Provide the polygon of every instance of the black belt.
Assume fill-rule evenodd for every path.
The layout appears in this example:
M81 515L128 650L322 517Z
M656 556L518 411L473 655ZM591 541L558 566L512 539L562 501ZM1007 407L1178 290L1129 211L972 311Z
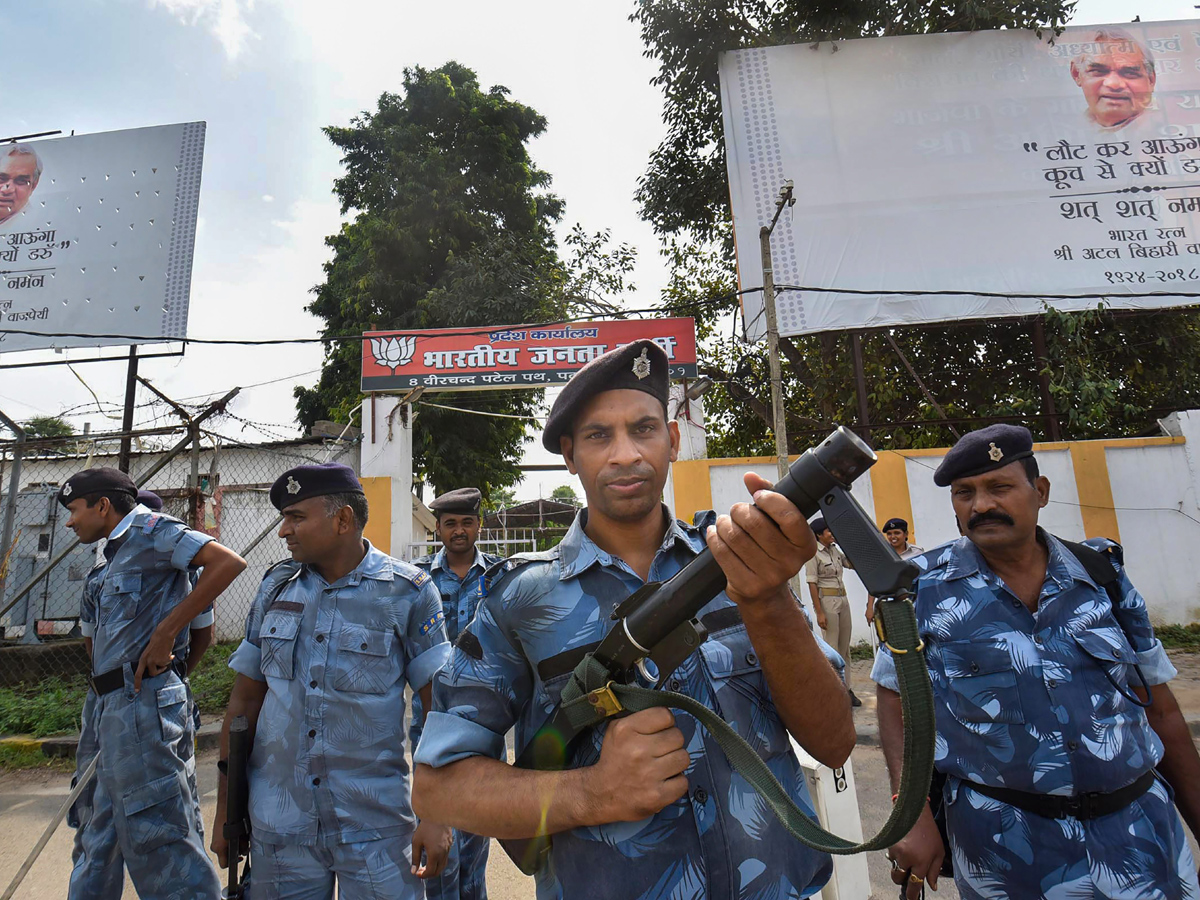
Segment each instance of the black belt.
M1070 797L1032 793L980 784L972 781L963 781L964 785L980 793L1032 813L1048 818L1061 819L1070 817L1080 819L1094 819L1117 812L1127 807L1145 793L1155 781L1155 772L1152 768L1130 784L1110 793L1085 793Z
M90 681L92 688L99 697L115 691L123 689L125 683L124 676L124 666L91 676ZM173 670L182 680L186 675L186 662L176 659L170 664L169 669L164 671Z

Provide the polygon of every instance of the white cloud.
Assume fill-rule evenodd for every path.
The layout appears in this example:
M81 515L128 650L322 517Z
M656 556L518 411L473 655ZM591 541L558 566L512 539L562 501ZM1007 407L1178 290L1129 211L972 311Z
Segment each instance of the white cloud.
M228 58L232 60L237 58L245 48L248 40L256 36L244 17L253 10L253 0L150 0L151 7L162 7L188 25L202 25L216 37L223 47Z
M274 201L274 196L269 194L263 194L261 198L264 203L270 203Z

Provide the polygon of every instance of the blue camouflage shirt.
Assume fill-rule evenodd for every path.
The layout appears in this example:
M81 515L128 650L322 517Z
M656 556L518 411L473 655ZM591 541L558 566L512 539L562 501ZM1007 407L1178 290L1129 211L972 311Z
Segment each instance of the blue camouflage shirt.
M915 559L920 568L915 607L937 705L937 768L944 773L984 784L1038 793L1071 795L1082 792L1111 792L1135 780L1161 760L1164 749L1141 708L1125 699L1112 684L1141 686L1131 667L1137 663L1149 685L1166 683L1176 672L1152 629L1144 601L1116 559L1122 604L1114 609L1106 591L1094 583L1079 562L1056 538L1039 529L1050 555L1036 613L1031 613L991 570L972 542L964 537ZM898 691L893 658L885 646L877 656L871 678L882 686ZM1086 544L1096 550L1118 549L1112 542L1095 538Z
M330 585L313 568L288 560L269 569L246 619L246 638L230 658L229 667L268 686L259 717L249 768L250 814L255 835L267 843L309 845L351 843L410 833L414 827L404 746L403 719L405 682L416 692L427 684L449 654L439 596L427 574L366 544L367 552L357 568Z
M584 532L587 510L582 510L559 546L529 561L509 560L491 574L494 578L471 626L460 634L450 661L434 681L433 704L415 760L437 768L476 754L502 759L506 731L515 726L518 753L552 712L571 669L561 661L602 638L611 625L610 614L617 604L644 584L627 564L599 548ZM826 883L832 868L830 857L807 848L788 835L762 800L733 769L718 746L690 715L674 712L691 758L688 795L644 821L578 829L555 835L550 861L537 875L538 898L581 897L657 900L661 898L807 897ZM792 751L788 734L774 707L762 669L734 603L723 592L700 612L711 637L671 675L666 687L695 698L723 716L761 755L798 805L813 814L803 772ZM716 519L712 512L698 516L694 527L672 519L650 569L651 580L667 580L704 548L704 529ZM589 766L598 760L604 733L603 725L581 740L568 765ZM841 659L818 638L819 644L832 661Z
M450 566L446 558L446 552L443 548L435 554L414 561L414 565L430 574L435 587L440 594L448 639L453 642L461 631L473 620L480 601L486 595L485 573L503 558L491 554L487 554L476 548L475 560L464 578L460 579ZM410 729L410 746L415 750L419 742L422 729L422 708L419 696L414 693L412 701L413 714Z
M81 603L80 626L83 635L93 639L92 664L94 674L104 673L128 663L136 665L158 625L190 593L189 574L194 557L213 537L189 528L179 520L154 512L139 503L118 525L109 536L102 553L103 562L87 574ZM176 658L185 657L189 641L189 628L211 623L211 613L202 613L192 624L181 630L174 647Z

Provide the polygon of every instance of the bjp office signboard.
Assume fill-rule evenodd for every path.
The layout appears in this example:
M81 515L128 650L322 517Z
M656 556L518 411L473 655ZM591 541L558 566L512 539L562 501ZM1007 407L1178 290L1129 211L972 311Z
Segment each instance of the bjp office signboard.
M695 327L692 318L670 318L651 320L597 321L546 325L367 333L363 334L362 391L407 391L418 387L437 390L544 388L563 383L590 361L608 351L642 338L655 340L667 354L671 379L695 378L697 373Z
M1110 307L1144 309L1196 302L1179 294L1200 290L1200 20L1067 28L1058 36L1015 30L866 39L727 52L719 65L738 264L743 287L762 284L758 230L772 218L781 186L792 179L796 204L781 217L772 241L775 283L822 290L783 292L777 301L780 333L790 334L1039 313L1046 303L1063 311L1097 307L1099 294ZM756 337L766 329L760 294L750 294L744 312Z
M0 352L144 343L146 339L186 337L192 262L205 135L205 122L188 123L33 141L0 144Z

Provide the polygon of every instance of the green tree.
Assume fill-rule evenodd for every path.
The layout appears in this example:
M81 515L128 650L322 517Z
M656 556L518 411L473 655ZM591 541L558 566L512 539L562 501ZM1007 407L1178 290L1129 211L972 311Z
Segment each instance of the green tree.
M61 418L53 416L41 416L32 418L22 425L28 439L41 438L54 438L71 436L75 434L75 430L73 426Z
M666 312L696 317L701 341L700 369L717 383L705 398L712 454L739 455L773 452L765 345L741 341L735 292L732 233L717 70L717 53L730 49L877 36L1006 28L1060 29L1074 10L1071 0L981 0L956 4L923 0L643 0L631 16L660 71L652 82L662 90L667 134L651 156L637 192L642 214L662 237L671 277L662 299ZM1014 416L1046 437L1029 320L978 320L962 323L874 331L863 334L864 365L871 421L897 424L874 432L876 442L894 447L935 446L954 440L890 343L894 341L949 417L967 419L956 426L962 431L990 416ZM1200 395L1200 314L1189 310L1125 316L1100 309L1082 314L1047 313L1045 324L1051 386L1065 436L1080 438L1144 432L1167 409L1194 406ZM782 339L781 350L790 447L800 450L835 424L853 424L859 418L849 334L831 333ZM757 274L746 273L745 286L758 285Z
M580 500L574 488L570 485L561 485L551 490L550 499L568 503L576 506L580 506Z
M452 61L433 71L418 67L405 70L402 93L382 93L375 112L364 112L347 126L326 126L324 132L343 153L344 174L333 184L344 214L353 216L327 243L335 253L308 309L325 321L324 335L354 334L364 330L480 326L551 320L565 315L564 274L553 245L552 226L561 214L562 203L548 191L549 176L534 165L526 146L547 127L543 116L511 98L503 86L484 90L473 71ZM472 414L420 406L414 437L414 468L439 491L472 483L488 494L519 479L516 463L525 440L526 420L540 405L540 391L518 391L426 396L432 401L471 409ZM359 401L360 350L356 341L330 342L318 386L296 389L298 420L307 427L319 419L343 420Z

